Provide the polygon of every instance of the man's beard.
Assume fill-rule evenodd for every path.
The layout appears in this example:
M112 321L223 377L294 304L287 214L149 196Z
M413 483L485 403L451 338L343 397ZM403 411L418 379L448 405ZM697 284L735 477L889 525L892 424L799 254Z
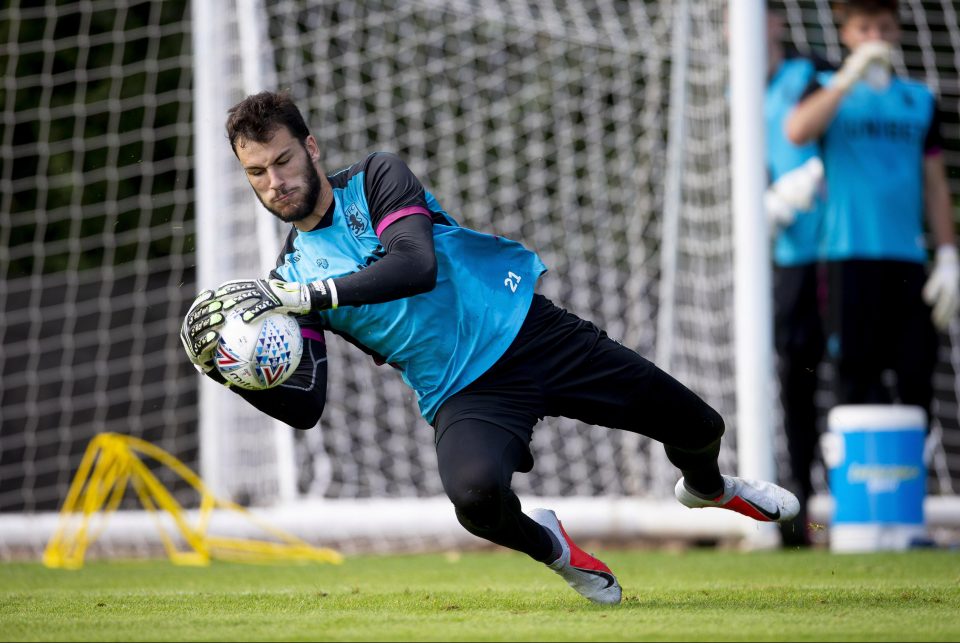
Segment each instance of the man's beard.
M303 220L312 214L318 201L321 190L321 185L318 172L312 163L308 163L303 177L305 189L301 203L295 210L286 214L272 207L265 201L257 191L257 197L266 209L283 222L292 223Z

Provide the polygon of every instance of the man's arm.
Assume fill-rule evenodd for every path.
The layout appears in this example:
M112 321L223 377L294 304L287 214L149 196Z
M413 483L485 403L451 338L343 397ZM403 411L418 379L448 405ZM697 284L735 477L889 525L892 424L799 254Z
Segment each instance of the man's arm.
M935 103L924 143L924 205L927 222L935 248L933 267L922 291L923 300L932 307L931 316L936 327L945 332L960 309L960 265L954 231L951 197L942 150L941 112Z
M437 266L432 233L432 219L417 214L403 217L391 223L379 236L385 251L384 256L366 268L339 278L331 278L306 284L275 279L255 279L227 281L215 293L215 305L219 304L224 311L241 304L245 304L242 320L249 322L270 311L299 315L347 306L381 303L412 296L431 290L436 286Z
M817 192L821 189L824 171L822 160L817 156L813 156L802 165L784 174L768 188L764 195L764 204L771 222L778 226L787 226L791 225L797 213L809 210L813 205Z
M951 197L943 155L943 153L926 155L924 160L925 208L927 220L936 247L947 245L955 247L955 237L952 213Z
M824 134L835 116L843 99L853 86L864 76L871 65L889 65L890 47L886 42L872 41L861 45L847 57L839 71L833 76L829 87L822 87L815 81L808 89L804 97L788 117L786 124L786 133L789 140L796 145L802 145L818 139Z
M789 140L796 145L802 145L819 139L827 129L835 116L844 97L847 93L835 87L819 87L798 103L791 112L786 121L786 134Z
M303 352L297 368L284 383L273 388L261 390L246 390L230 385L213 364L213 350L200 359L206 359L200 371L214 381L231 389L260 411L295 428L303 430L312 428L319 420L325 407L327 374L326 346L321 332L313 329L305 331L303 339ZM212 343L215 349L216 343L215 337Z
M431 290L435 287L438 269L435 253L431 219L421 214L413 214L397 219L379 234L385 255L365 269L332 280L337 293L338 306L354 306L379 303L412 296Z
M433 237L433 219L426 205L423 187L406 165L393 154L375 154L370 157L364 174L371 221L385 251L381 258L355 273L305 284L286 282L279 280L235 280L221 285L214 295L226 310L245 302L244 321L248 322L271 310L283 313L299 315L347 306L381 303L416 295L433 289L436 285L437 267Z
M230 387L235 392L260 411L296 429L305 430L315 427L322 414L326 403L327 361L325 343L321 340L304 337L303 353L299 365L292 375L282 384L274 388L256 391ZM219 372L214 369L211 373L212 378L219 381Z
M368 204L370 220L385 252L384 256L363 270L332 280L340 305L359 305L381 303L411 296L432 290L436 285L437 270L431 213L427 207L424 188L412 171L397 155L389 153L375 153L365 161L364 188Z
M215 299L213 291L207 290L200 293L187 312L181 327L180 337L188 357L197 370L211 379L233 390L261 411L296 428L308 429L315 425L321 415L325 405L326 391L326 348L321 328L301 327L304 344L301 360L297 368L287 381L277 387L260 391L249 391L230 386L215 365L215 354L219 339L219 329L223 322L223 304Z
M953 226L951 200L942 153L927 154L924 161L925 211L929 227L936 247L933 268L922 291L923 300L932 307L931 316L934 323L939 330L946 331L960 308L960 265Z

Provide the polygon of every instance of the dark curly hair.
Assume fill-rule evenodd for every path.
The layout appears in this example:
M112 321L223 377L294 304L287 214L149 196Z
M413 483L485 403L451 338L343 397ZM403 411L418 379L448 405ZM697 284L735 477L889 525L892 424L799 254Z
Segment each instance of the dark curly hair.
M227 134L232 148L236 154L238 139L248 140L259 143L266 143L271 139L278 128L284 126L303 144L310 133L301 113L287 91L275 92L264 91L247 97L229 109L226 125Z
M890 12L899 22L899 4L898 0L844 0L833 3L833 11L837 19L841 24L847 20L850 16L857 14L866 14L871 15L884 12Z

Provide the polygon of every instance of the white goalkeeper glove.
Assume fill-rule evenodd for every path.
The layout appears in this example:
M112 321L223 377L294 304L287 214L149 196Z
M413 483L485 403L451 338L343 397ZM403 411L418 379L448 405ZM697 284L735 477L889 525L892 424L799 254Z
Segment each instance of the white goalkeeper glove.
M180 334L181 341L190 361L199 372L207 373L214 368L214 353L219 337L217 330L224 323L224 318L221 312L223 306L221 302L215 299L214 291L206 290L199 294L190 307L183 321Z
M796 210L782 199L771 186L764 194L764 207L769 220L774 229L777 227L786 227L792 224L796 215Z
M891 52L891 48L889 44L883 41L869 41L862 44L847 57L839 71L834 76L831 83L832 87L839 89L843 92L847 92L856 82L864 78L868 73L872 76L877 72L868 70L879 70L881 75L889 71Z
M923 300L932 307L932 319L936 327L942 331L946 331L960 308L960 262L957 250L953 245L942 245L937 248L935 255L934 267L923 288L922 293Z
M309 283L287 282L276 279L231 280L221 285L215 293L217 300L221 302L225 311L241 304L246 304L241 317L245 322L249 322L271 311L283 314L302 315L314 310L323 310L336 307L336 292L331 279Z
M797 213L809 210L813 205L815 197L821 188L824 172L823 163L819 157L813 156L802 165L784 174L767 189L764 196L764 205L769 219L774 225L785 226L792 224Z

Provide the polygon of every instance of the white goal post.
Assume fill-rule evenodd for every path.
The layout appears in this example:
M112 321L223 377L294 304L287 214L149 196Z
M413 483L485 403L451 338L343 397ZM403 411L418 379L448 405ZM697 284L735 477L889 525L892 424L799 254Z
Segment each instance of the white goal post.
M465 547L481 543L458 526L437 476L432 430L419 416L413 394L394 373L328 333L330 371L327 408L317 428L302 433L279 425L189 368L177 335L183 314L197 292L231 278L263 274L278 254L281 230L252 195L226 139L224 125L228 106L259 89L288 89L303 110L330 173L378 149L399 153L450 214L464 225L516 239L539 253L549 267L539 291L656 361L715 407L728 423L720 467L763 478L779 477L788 467L773 374L767 236L759 209L763 182L760 119L764 1L738 0L730 4L731 66L726 65L725 0L367 0L355 4L320 0L171 0L14 3L0 7L0 66L6 71L0 90L0 407L0 559L40 555L87 442L103 430L129 434L158 445L197 470L218 494L245 505L303 539L349 552ZM732 539L763 545L773 534L732 513L686 511L671 496L678 475L657 444L635 435L547 417L533 434L534 471L513 478L525 507L548 505L579 535L627 541L642 538ZM901 1L905 37L894 66L930 84L941 101L947 165L960 169L960 29L952 0ZM927 516L934 524L960 525L960 323L943 341L937 368ZM779 0L793 46L838 61L841 53L827 0ZM100 543L105 556L154 546L154 525L133 501L125 503ZM824 471L818 468L812 518L827 522ZM158 473L190 510L191 496ZM950 188L960 196L956 171Z

